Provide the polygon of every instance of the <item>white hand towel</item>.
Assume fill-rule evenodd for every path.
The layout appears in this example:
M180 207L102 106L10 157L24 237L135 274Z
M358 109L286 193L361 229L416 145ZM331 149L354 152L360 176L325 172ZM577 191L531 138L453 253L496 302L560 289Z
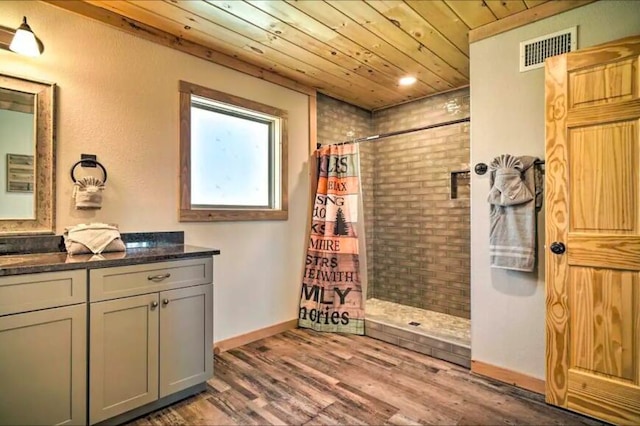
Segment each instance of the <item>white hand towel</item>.
M88 176L79 179L75 182L73 195L75 202L76 209L100 209L102 204L102 192L105 187L103 181L92 176Z

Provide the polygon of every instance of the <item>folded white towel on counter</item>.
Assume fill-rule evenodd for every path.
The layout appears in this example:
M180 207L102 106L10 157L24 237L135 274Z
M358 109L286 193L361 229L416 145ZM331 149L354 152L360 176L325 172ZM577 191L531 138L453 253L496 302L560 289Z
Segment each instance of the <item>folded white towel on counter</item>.
M92 223L88 224L81 224L66 228L63 235L66 249L70 255L91 253L98 254L104 252L125 251L126 247L122 240L117 226L101 223Z

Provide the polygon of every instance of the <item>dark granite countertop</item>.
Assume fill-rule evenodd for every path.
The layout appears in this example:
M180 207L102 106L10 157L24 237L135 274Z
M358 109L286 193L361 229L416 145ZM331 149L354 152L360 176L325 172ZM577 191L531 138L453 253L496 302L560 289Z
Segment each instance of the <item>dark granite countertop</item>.
M41 253L0 256L0 276L17 275L31 273L59 271L84 268L91 269L156 262L193 257L206 257L220 254L220 250L179 244L169 245L128 248L126 252L114 252L97 255L88 254L84 255L69 255L65 252Z
M7 237L0 238L0 276L16 275L43 272L49 272L76 269L91 269L156 262L194 257L206 257L220 254L220 250L216 249L185 245L183 231L175 232L136 233L121 234L127 248L126 252L112 252L99 255L87 254L70 256L64 249L62 236Z

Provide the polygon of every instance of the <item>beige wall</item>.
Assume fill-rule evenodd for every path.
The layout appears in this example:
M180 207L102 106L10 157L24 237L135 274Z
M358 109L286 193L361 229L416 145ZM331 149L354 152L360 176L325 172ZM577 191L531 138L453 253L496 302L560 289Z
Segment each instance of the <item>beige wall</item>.
M492 158L503 153L544 157L544 69L539 69L523 73L518 71L519 42L578 25L578 47L586 47L627 36L640 33L640 1L601 1L471 44L470 50L471 68L471 165L481 162L489 163ZM480 176L474 174L472 178L471 263L471 279L472 359L484 362L543 379L545 374L545 317L543 243L544 239L544 216L539 214L539 264L537 274L490 269L488 251L489 208L486 199L488 188L488 175Z
M29 59L0 49L0 72L54 82L59 86L57 131L57 233L67 226L90 221L117 223L123 232L184 230L187 243L222 249L222 255L215 258L214 275L214 339L219 340L296 318L305 244L304 239L308 206L308 97L302 94L131 36L104 25L39 2L3 1L0 5L0 25L16 28L25 14L33 29L47 47L43 56ZM288 221L232 223L179 223L177 218L178 190L178 83L181 79L278 107L289 111L289 188L290 212ZM72 184L69 174L70 166L79 159L81 153L96 154L109 173L102 211L75 211L72 206Z

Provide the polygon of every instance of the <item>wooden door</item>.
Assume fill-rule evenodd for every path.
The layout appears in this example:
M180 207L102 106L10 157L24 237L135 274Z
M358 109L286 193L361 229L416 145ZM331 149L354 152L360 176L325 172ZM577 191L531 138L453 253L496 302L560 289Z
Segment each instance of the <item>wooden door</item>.
M213 376L213 285L209 284L161 292L160 297L161 308L160 313L160 398L173 393L204 382Z
M615 423L640 425L640 76L640 35L599 46L548 59L546 69L546 310L547 346L546 397L547 402Z
M154 401L158 398L158 293L129 297L90 304L90 396L89 401L90 423L94 424Z
M0 317L0 425L75 424L85 424L86 417L86 304L50 309L33 312Z

